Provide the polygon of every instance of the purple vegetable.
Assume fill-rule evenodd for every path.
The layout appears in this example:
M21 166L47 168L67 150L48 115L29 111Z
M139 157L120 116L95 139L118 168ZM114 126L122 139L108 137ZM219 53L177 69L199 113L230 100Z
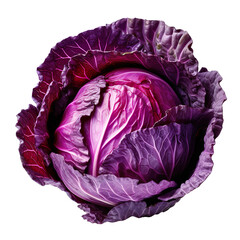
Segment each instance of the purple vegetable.
M19 150L24 168L35 181L42 185L51 184L65 191L87 214L83 216L87 221L98 223L120 221L132 216L140 217L153 215L167 210L180 200L183 196L199 186L210 174L213 166L212 155L216 137L220 134L223 122L222 105L226 98L225 94L220 86L221 76L215 71L210 72L204 68L199 71L197 62L191 48L192 41L187 32L170 27L161 21L150 21L139 19L122 19L109 25L82 33L75 37L69 37L56 45L38 70L40 82L32 93L38 107L31 105L27 110L23 110L18 114L17 135L21 142Z

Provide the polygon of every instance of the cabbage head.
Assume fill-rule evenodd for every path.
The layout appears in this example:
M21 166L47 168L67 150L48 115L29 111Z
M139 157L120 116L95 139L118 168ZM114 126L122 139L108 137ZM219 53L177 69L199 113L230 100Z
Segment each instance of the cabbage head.
M222 105L226 98L225 94L219 84L222 79L217 71L209 71L205 68L198 70L198 63L191 48L192 40L186 31L167 26L163 21L151 21L139 19L121 19L111 24L81 33L77 36L65 39L52 48L48 56L38 69L39 81L38 86L33 89L33 97L37 106L29 105L28 109L22 111L18 114L17 135L21 142L19 149L23 166L34 181L42 185L49 184L56 186L67 193L71 199L77 202L80 208L87 213L82 217L91 222L99 223L120 221L132 216L138 217L151 216L167 210L185 195L199 186L210 174L213 166L212 157L215 140L221 131L223 120Z

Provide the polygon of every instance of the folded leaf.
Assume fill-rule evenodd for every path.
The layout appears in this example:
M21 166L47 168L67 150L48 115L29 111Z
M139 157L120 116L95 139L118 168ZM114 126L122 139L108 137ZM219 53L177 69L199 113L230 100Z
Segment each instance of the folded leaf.
M114 69L125 68L136 68L145 69L163 79L167 84L171 86L173 90L179 97L182 103L188 105L195 107L204 107L205 95L205 89L200 80L186 71L183 63L169 62L157 55L148 54L139 51L127 52L123 53L114 51L105 52L99 51L90 51L85 54L75 55L69 62L69 66L66 75L68 81L79 87L91 79L101 74L110 72Z
M123 52L135 51L142 48L141 44L137 38L133 35L128 34L124 31L118 28L116 28L114 23L109 25L100 27L95 29L84 32L74 37L70 37L65 39L57 44L51 51L48 56L45 60L43 64L37 68L40 82L37 87L33 91L33 97L39 107L41 104L44 96L45 96L48 86L52 81L61 82L61 75L64 67L68 65L69 60L74 56L78 54L84 54L91 50L110 51L115 50Z
M27 110L22 110L18 115L18 121L17 126L19 129L17 132L17 136L21 141L19 149L23 166L31 177L34 180L40 184L44 185L54 180L47 168L43 155L36 147L35 137L34 132L34 125L37 117L38 111L34 106L30 105Z
M221 89L220 83L222 80L222 78L219 73L215 71L211 71L209 72L204 68L199 72L197 76L200 80L205 88L207 92L205 106L207 108L213 109L214 111L214 115L216 119L213 129L216 138L220 133L222 128L223 120L223 102L227 99L225 93L222 88Z
M85 211L87 214L83 215L83 218L90 222L96 223L100 224L106 222L112 222L121 221L133 216L138 218L143 217L149 217L155 214L161 213L166 211L173 206L179 201L179 199L175 199L175 200L164 202L165 201L160 201L156 203L149 205L146 201L132 202L132 201L119 204L119 205L115 206L109 210L104 209L92 204L87 203L83 203L79 205L79 208Z
M139 183L139 181L135 179L127 178L119 178L111 174L101 175L95 177L87 174L83 174L80 172L74 169L71 165L67 164L62 155L51 153L51 157L55 168L59 176L68 190L78 197L85 200L102 206L111 207L116 205L122 202L131 201L140 201L149 198L153 196L158 195L166 189L177 186L174 181L161 180L163 181L156 183L153 181L146 183Z
M106 85L104 78L100 76L82 87L72 102L66 108L61 122L59 126L55 132L55 140L54 145L65 158L68 163L70 163L80 170L84 171L86 167L89 160L89 152L83 141L83 137L81 133L82 123L81 121L83 117L88 116L93 112L95 105L97 105L100 99L100 92Z
M183 175L186 168L191 158L192 152L194 148L195 136L195 131L192 124L180 124L172 123L167 125L151 128L138 130L127 135L125 137L117 149L105 159L100 169L100 174L113 174L119 177L130 177L138 179L143 182L147 182L153 180L157 182L161 181L163 179L172 180L176 180L179 176Z

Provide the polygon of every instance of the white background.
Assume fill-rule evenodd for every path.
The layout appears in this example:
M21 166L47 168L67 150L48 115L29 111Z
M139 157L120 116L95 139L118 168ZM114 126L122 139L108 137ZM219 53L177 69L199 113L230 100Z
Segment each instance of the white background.
M240 193L240 153L240 132L239 128L240 110L240 49L239 7L236 0L220 1L183 1L158 0L132 1L128 0L110 1L104 0L100 1L80 0L57 1L45 0L37 1L15 0L1 1L0 8L0 79L0 95L1 101L0 116L0 181L1 187L0 208L0 238L4 240L19 239L29 240L50 239L131 239L186 239L229 239L233 240L240 239ZM16 114L22 109L27 108L29 103L34 103L31 99L32 88L37 85L38 79L35 69L43 62L49 51L56 43L69 36L73 36L83 31L107 24L124 17L134 17L158 20L164 20L168 25L187 30L193 38L193 49L201 67L206 66L210 70L218 70L224 79L222 85L228 98L224 105L224 128L216 142L214 158L215 165L212 173L203 185L186 196L174 207L164 213L148 218L131 218L121 222L99 225L89 223L81 218L83 212L77 208L77 204L69 199L65 193L51 186L43 187L32 181L22 167L18 151L19 142L15 136Z

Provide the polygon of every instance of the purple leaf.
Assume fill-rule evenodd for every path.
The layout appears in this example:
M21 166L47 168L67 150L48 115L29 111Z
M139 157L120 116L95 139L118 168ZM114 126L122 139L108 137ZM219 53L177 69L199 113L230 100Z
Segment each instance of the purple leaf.
M106 222L112 222L121 221L133 216L140 218L141 217L149 217L155 214L161 213L166 211L173 206L180 200L178 199L173 200L168 202L164 202L160 201L149 205L146 201L132 202L133 201L122 203L110 209L110 210L105 208L105 209L95 205L87 203L81 203L78 207L83 210L88 214L83 215L83 218L90 222L100 224Z
M204 107L205 95L205 89L200 80L185 71L183 63L168 62L159 56L148 54L141 52L130 52L124 53L113 51L108 52L94 51L90 51L84 55L78 55L73 57L69 63L69 67L66 74L68 81L77 86L80 87L89 80L103 73L111 71L116 68L117 69L123 68L125 67L130 68L132 67L141 69L143 68L163 79L166 83L170 85L182 101L182 103L195 107Z
M34 131L35 136L36 146L43 154L45 160L47 164L51 164L50 163L49 155L51 151L48 141L50 136L49 137L48 126L48 119L52 104L56 99L58 99L60 92L60 88L58 83L54 81L49 84L49 85L48 89L45 96L44 96L42 104L35 122Z
M168 26L162 21L158 21L146 20L134 18L135 19L122 19L116 22L116 27L121 29L123 31L134 35L140 40L143 45L143 52L150 53L159 56L163 58L169 62L178 62L184 64L184 69L193 75L196 75L198 67L198 63L193 55L193 51L191 47L192 43L192 40L188 33L185 31L177 29Z
M160 77L150 72L141 69L135 68L120 68L109 72L105 75L107 83L110 85L125 85L133 87L141 91L145 95L146 95L151 103L152 108L154 113L154 120L156 121L160 119L167 109L180 104L180 100L176 94L166 81L165 81Z
M109 25L100 27L98 28L81 33L77 36L67 38L60 42L52 49L48 56L45 60L43 64L37 68L40 81L38 85L33 91L33 97L39 106L41 105L43 97L45 96L48 86L52 81L61 82L61 74L63 70L64 66L67 66L70 59L74 56L78 54L84 54L91 50L110 51L115 50L123 52L135 51L141 48L141 44L137 38L133 35L130 35L123 31L119 29L115 28L115 23Z
M89 153L88 148L84 145L83 138L81 132L82 125L81 121L83 116L90 116L95 107L98 103L100 98L100 92L106 85L105 81L101 75L95 79L84 85L79 91L73 101L69 104L65 110L62 120L59 126L55 132L55 141L54 145L65 158L67 162L73 164L77 168L82 171L84 171L86 167L89 160Z
M63 156L59 155L60 154L51 153L51 157L55 168L59 176L68 190L78 197L85 200L102 206L111 207L116 205L122 202L131 201L140 201L149 198L153 196L158 195L166 189L177 186L175 185L177 184L173 181L162 180L159 184L152 181L147 183L139 183L139 181L135 179L127 178L119 178L111 174L101 175L94 177L90 175L81 173L73 168L71 165L67 164Z
M160 201L154 204L148 206L146 202L145 201L135 202L127 202L120 204L109 211L103 222L112 222L121 221L133 216L137 217L138 218L143 217L147 217L167 211L167 210L175 205L179 200L180 199L174 199L174 200L166 202L164 202ZM88 215L84 215L86 216L82 216L87 220L90 221L90 216Z
M143 182L147 182L153 180L157 182L163 179L173 180L184 174L185 171L191 158L192 152L194 148L195 134L194 128L192 124L180 124L172 123L167 125L151 128L138 130L127 135L125 137L117 149L105 159L100 169L100 174L113 174L119 177L130 177L138 179Z
M184 105L178 105L180 106L175 106L171 108L166 111L164 116L157 122L156 122L154 126L160 126L165 125L171 123L185 123L183 124L193 123L197 128L201 129L206 129L210 121L213 117L214 116L213 111L213 110L205 108L194 108Z
M204 86L207 92L205 101L205 107L209 108L214 110L214 116L216 119L213 129L216 138L220 133L222 128L223 120L223 102L227 99L225 93L221 87L220 84L221 80L222 82L222 77L220 76L218 72L214 71L209 72L205 69L201 69L197 76L200 80Z
M97 176L98 169L102 162L119 144L122 139L126 134L138 129L148 127L154 125L153 112L149 99L140 91L134 88L122 85L117 85L113 86L109 86L103 96L103 100L100 105L96 107L94 113L89 120L84 123L83 134L90 152L90 157L91 159L88 166L88 173L94 176Z
M173 199L180 198L187 194L201 185L211 173L213 165L212 156L214 152L213 147L215 143L213 128L214 124L214 117L209 124L206 133L204 137L204 147L203 151L199 154L198 160L193 172L189 178L184 182L180 185L180 187L160 196L159 197L160 200L168 201Z
M49 172L45 163L43 154L36 148L35 138L34 131L34 126L38 113L37 109L33 106L29 104L29 108L26 110L22 110L18 115L18 122L16 126L20 129L17 132L17 136L21 141L19 150L23 166L31 177L37 182L42 185L44 185L53 179Z

